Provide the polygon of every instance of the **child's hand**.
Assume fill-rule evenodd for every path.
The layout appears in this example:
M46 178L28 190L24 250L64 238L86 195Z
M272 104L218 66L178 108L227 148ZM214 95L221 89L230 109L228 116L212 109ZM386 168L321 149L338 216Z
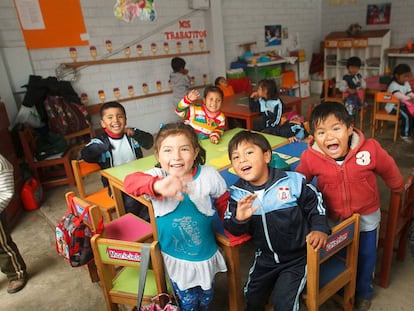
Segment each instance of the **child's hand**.
M198 99L200 95L200 93L196 90L191 90L187 95L187 96L190 101L194 101Z
M210 142L214 144L218 144L220 140L219 137L218 137L215 135L211 135L209 138Z
M296 142L298 142L299 141L296 136L293 136L288 138L289 143Z
M257 196L257 194L248 194L238 202L237 207L236 215L236 219L239 221L244 221L252 216L254 212L258 210L259 206L252 207L252 205Z
M250 98L255 98L255 100L258 96L258 92L256 91L255 91L251 93Z
M184 197L183 194L184 192L188 192L188 184L192 179L191 175L187 175L182 177L179 177L170 175L155 182L153 186L153 189L155 193L164 197L173 198L182 201Z
M135 133L133 128L125 128L124 133L128 136L133 136L134 134Z
M328 235L326 233L319 231L311 231L306 237L306 241L309 242L315 251L315 252L322 248L326 246L327 239Z

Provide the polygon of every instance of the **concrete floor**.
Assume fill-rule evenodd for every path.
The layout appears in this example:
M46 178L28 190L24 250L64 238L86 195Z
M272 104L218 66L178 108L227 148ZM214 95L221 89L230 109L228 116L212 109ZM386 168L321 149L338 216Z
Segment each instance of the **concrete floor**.
M11 295L6 293L7 281L5 275L0 273L0 297L1 305L0 310L19 310L24 311L51 310L55 311L78 310L105 310L105 304L102 292L98 283L91 283L84 268L71 268L68 263L56 254L54 243L54 227L65 212L64 194L72 189L66 186L62 186L46 191L46 199L39 210L25 212L12 233L13 238L20 250L28 266L29 280L25 288L16 294ZM385 289L375 286L375 296L373 300L371 310L376 311L397 311L411 310L414 303L414 258L409 255L404 262L393 262L391 281L389 288ZM403 175L407 176L410 168L414 166L414 144L410 145L399 140L393 144L391 128L387 128L383 135L376 137L387 151L394 157ZM216 281L215 297L210 310L221 311L228 310L227 295L227 286L225 274L218 274ZM254 250L251 244L248 243L242 246L241 252L243 280L245 280ZM383 206L387 206L389 192L381 181L380 190ZM333 302L329 301L320 309L325 311L340 310ZM365 131L367 137L371 137L367 123Z

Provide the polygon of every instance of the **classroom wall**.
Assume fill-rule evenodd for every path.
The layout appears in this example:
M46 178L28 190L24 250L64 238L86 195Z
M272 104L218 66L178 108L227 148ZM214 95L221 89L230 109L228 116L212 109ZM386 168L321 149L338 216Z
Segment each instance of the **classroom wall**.
M205 48L211 51L209 55L186 57L187 66L196 78L196 84L201 82L201 76L207 72L210 83L218 75L224 74L231 62L237 59L241 52L237 45L253 41L257 42L255 52L277 48L283 54L294 48L305 49L307 61L311 60L312 52L319 52L320 41L331 31L344 30L350 23L358 22L365 28L366 5L383 1L356 1L352 4L331 6L332 2L341 2L334 0L256 0L211 0L211 10L198 12L190 17L192 29L207 29L208 35ZM99 54L105 53L104 45L105 39L111 39L115 49L151 33L150 37L143 39L141 43L148 52L150 42L156 42L160 49L164 39L164 30L179 30L176 23L164 29L162 26L191 11L187 0L154 0L157 17L156 22L144 22L136 19L130 24L117 20L113 14L114 0L80 0L85 22L90 38L90 45L97 46ZM2 0L0 4L0 55L8 73L9 83L15 92L21 91L20 86L26 83L30 74L36 74L44 77L55 76L55 70L61 62L70 62L68 47L47 49L30 50L27 54L21 53L17 57L16 50L24 49L25 45L17 18L13 0ZM166 90L171 62L167 59L144 62L91 66L81 70L80 75L73 85L77 93L87 92L91 103L99 103L97 89L105 89L106 100L113 100L113 87L119 87L123 97L127 96L127 86L133 84L137 95L142 94L141 85L146 81L154 91L156 80L161 80ZM136 126L151 132L157 132L160 123L164 123L174 117L171 111L170 95L167 95L126 102L124 103L127 110L129 125ZM393 44L400 44L411 38L414 20L409 14L414 11L414 2L407 0L394 0L392 4L392 18L389 27L393 29L391 37ZM283 40L281 46L265 47L264 38L264 25L280 25L288 28L288 40ZM78 47L79 60L90 59L89 47ZM369 26L373 28L385 28L381 26ZM396 16L404 17L397 20ZM132 54L136 53L132 47Z
M243 51L237 46L243 43L256 41L257 44L253 52L257 52L275 49L286 55L290 49L305 49L307 61L311 59L312 52L319 49L320 34L321 6L321 0L282 0L278 1L268 0L260 0L256 1L246 0L225 0L223 3L223 16L224 44L226 59L226 64L230 64L230 62L235 60ZM288 40L282 40L282 46L276 46L266 47L264 37L264 25L280 25L288 28Z
M332 5L331 3L340 3L341 1L331 0L323 0L321 16L322 16L321 23L321 38L333 31L345 31L351 23L359 23L364 30L379 29L391 29L391 46L402 46L408 41L414 41L414 1L410 0L395 0L391 1L375 0L343 1L344 2L352 2L354 3ZM383 3L392 3L391 8L391 15L390 24L386 25L366 25L367 5L376 4L381 4ZM404 61L410 64L414 70L414 60L411 61L406 59Z

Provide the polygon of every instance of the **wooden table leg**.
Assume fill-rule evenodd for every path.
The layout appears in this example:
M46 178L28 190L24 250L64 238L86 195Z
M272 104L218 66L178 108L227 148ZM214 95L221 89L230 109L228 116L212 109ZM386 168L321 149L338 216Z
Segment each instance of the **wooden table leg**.
M241 281L240 269L239 246L231 247L233 246L223 246L224 251L227 259L227 264L228 272L227 270L228 283L229 311L243 311L243 299Z

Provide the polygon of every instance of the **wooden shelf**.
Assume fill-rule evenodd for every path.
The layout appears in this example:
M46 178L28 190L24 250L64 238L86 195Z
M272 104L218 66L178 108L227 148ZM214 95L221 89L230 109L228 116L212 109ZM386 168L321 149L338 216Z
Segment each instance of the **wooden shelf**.
M209 54L209 51L199 51L195 52L191 52L175 54L168 54L144 56L130 57L107 59L102 59L86 61L72 62L62 63L67 67L72 68L76 68L84 66L95 65L107 64L118 63L128 62L145 61L158 59L178 57L192 56L195 55Z
M160 96L170 94L173 92L169 90L168 91L164 91L155 93L152 93L134 96L117 99L113 99L116 101L120 103L134 100L138 100L146 98ZM101 106L103 105L103 103L99 103L97 104L88 105L87 104L86 109L90 115L94 115L99 114ZM208 85L195 85L197 86L192 86L191 89L195 89L204 88Z

